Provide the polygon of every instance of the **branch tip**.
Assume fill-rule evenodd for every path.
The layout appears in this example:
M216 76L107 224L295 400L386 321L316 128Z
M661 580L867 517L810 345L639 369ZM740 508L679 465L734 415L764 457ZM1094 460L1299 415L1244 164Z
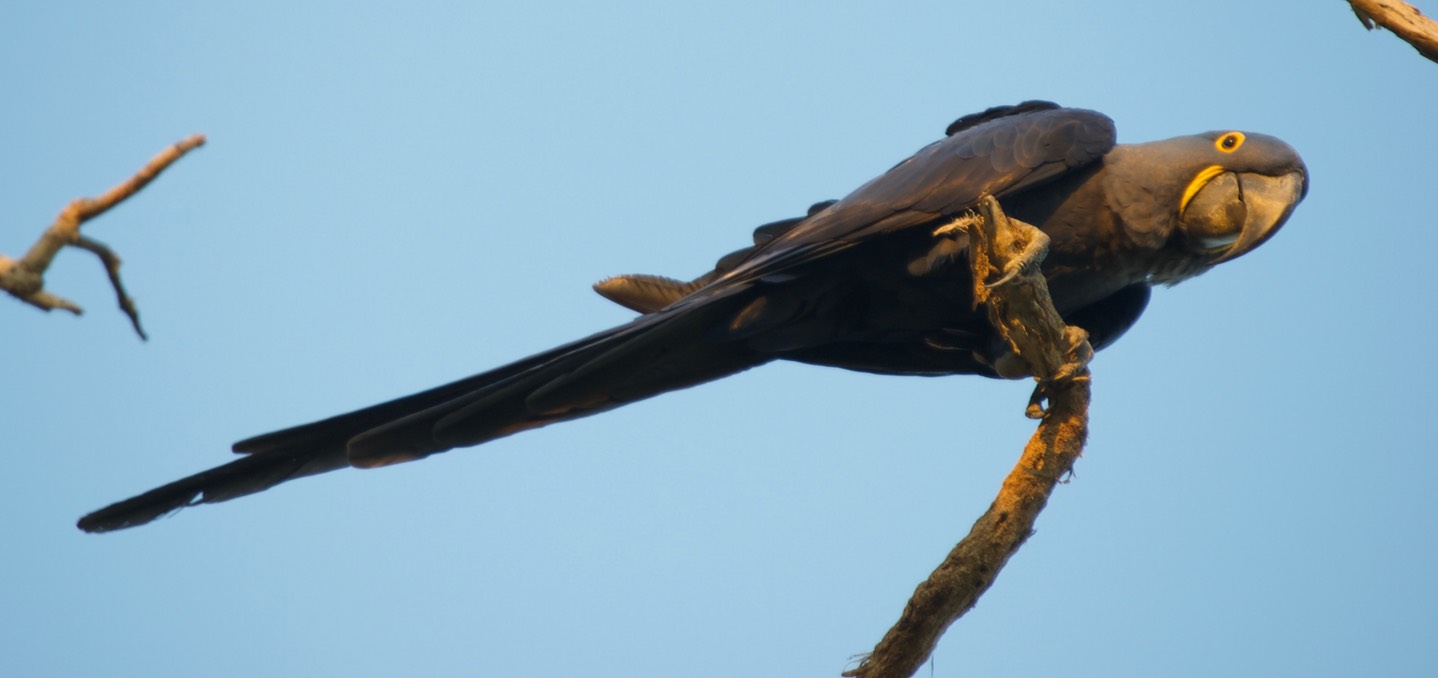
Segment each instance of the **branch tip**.
M1399 0L1349 0L1349 5L1360 22L1366 29L1372 30L1376 27L1386 28L1402 40L1408 43L1423 56L1431 61L1438 62L1438 23L1427 17L1415 7Z

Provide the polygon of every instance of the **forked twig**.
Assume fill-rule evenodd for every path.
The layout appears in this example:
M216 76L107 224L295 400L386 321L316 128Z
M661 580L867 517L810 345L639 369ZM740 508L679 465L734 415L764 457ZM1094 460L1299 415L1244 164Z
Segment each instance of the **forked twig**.
M44 289L44 275L61 249L66 246L74 246L95 253L104 266L117 296L120 308L129 318L136 332L143 339L147 338L139 322L138 311L133 301L126 293L119 274L120 257L108 246L79 234L81 225L107 211L141 190L167 168L188 152L205 143L205 136L196 134L176 143L154 157L132 177L95 198L79 198L68 204L23 257L17 260L0 254L0 288L21 300L43 310L63 310L79 315L84 312L80 306Z

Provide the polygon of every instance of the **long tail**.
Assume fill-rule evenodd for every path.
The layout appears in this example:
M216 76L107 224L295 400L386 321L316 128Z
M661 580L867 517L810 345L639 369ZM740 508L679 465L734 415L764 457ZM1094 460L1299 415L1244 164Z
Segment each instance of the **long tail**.
M768 361L772 358L735 343L710 338L715 313L657 313L460 381L323 420L253 437L234 444L233 450L247 457L179 480L83 516L77 526L87 532L103 532L137 526L184 507L219 502L258 492L290 480L350 466L368 468L417 459L458 446L474 445L525 430L594 414L655 395L716 379Z

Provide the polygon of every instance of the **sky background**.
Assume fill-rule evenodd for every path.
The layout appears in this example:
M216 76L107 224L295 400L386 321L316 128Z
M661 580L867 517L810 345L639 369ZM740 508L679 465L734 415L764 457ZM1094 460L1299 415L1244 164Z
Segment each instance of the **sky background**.
M6 3L0 28L0 251L19 256L68 200L109 189L167 145L198 131L211 140L142 193L84 230L117 249L152 341L137 340L89 253L62 253L47 284L88 309L79 319L0 300L0 536L0 676L836 676L883 635L911 593L987 506L1034 425L1023 417L1029 382L881 377L782 363L595 417L384 470L339 472L112 535L83 535L72 524L84 512L228 460L231 441L444 383L624 321L631 315L588 289L614 273L697 274L748 239L752 227L841 196L939 136L958 115L1036 97L1107 112L1129 143L1229 127L1279 135L1305 156L1311 191L1281 234L1252 254L1155 297L1142 323L1095 362L1091 441L1071 483L1059 487L1030 539L974 611L951 627L922 676L1417 676L1438 665L1438 553L1433 335L1438 68L1389 34L1365 33L1342 2L1145 2L631 3L622 5L528 1L520 3Z

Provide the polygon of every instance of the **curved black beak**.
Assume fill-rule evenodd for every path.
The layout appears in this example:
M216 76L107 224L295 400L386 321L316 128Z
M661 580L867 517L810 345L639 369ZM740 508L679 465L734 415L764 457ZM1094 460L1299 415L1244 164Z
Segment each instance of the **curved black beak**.
M1276 233L1291 214L1306 193L1306 172L1295 170L1286 174L1273 176L1250 173L1238 174L1241 197L1246 208L1246 214L1239 237L1233 244L1224 249L1212 263L1216 264L1236 258L1256 248Z

